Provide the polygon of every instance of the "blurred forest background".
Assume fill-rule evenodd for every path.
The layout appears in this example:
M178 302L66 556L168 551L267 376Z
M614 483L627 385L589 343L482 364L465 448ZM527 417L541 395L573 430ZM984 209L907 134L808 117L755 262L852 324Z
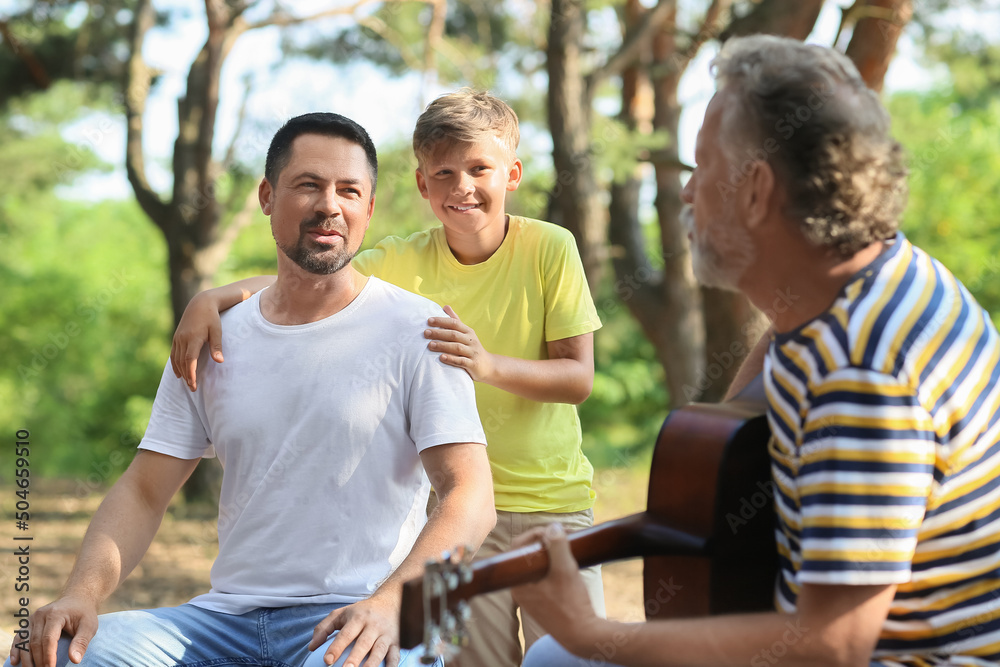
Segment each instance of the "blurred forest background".
M927 78L915 90L886 93L896 135L910 153L911 195L902 228L911 240L940 258L1000 320L1000 42L997 3L983 1L641 0L457 0L282 3L275 1L6 0L0 8L0 424L32 432L32 476L69 478L80 496L108 485L126 467L145 428L176 318L189 298L199 289L274 270L273 243L254 196L268 139L283 119L254 105L270 92L250 76L242 98L221 98L219 81L235 44L251 31L280 30L281 59L272 73L302 64L348 80L360 71L389 80L420 73L422 94L465 86L488 87L513 104L522 121L525 183L510 199L509 212L553 220L572 229L578 240L604 326L597 334L594 394L580 407L587 453L601 469L644 465L667 409L694 400L718 400L732 372L763 329L760 315L732 296L699 289L692 280L685 239L677 223L680 189L690 170L678 152L679 119L685 100L679 92L688 65L732 35L766 32L809 38L821 10L834 6L842 20L833 43L855 59L872 88L880 89L902 32ZM417 114L399 111L400 139L380 145L379 199L366 245L388 234L405 234L436 223L413 184L414 162L406 135ZM147 101L164 79L144 48L146 37L201 20L203 45L176 94L176 131L171 157L148 157L146 145L164 130L145 115ZM125 172L130 196L101 195L99 173ZM126 135L122 154L113 162L99 156L98 145L115 132ZM224 107L231 128L225 137L215 126ZM168 185L151 185L154 170L168 176Z

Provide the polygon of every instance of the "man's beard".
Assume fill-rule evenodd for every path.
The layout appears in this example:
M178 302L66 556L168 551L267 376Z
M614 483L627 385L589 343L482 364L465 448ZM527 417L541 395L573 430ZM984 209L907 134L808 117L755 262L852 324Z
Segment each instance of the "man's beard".
M327 218L321 216L301 221L299 238L294 245L284 245L276 240L277 247L290 259L301 268L316 275L329 275L335 273L348 265L356 253L349 251L349 237L346 225L326 224ZM342 242L339 247L333 248L318 244L307 236L308 229L321 229L327 231L335 229L342 235Z
M696 229L694 211L692 205L685 205L680 214L680 221L691 235L692 268L696 278L702 285L732 291L739 291L739 284L747 270L756 258L756 249L746 230L734 220L722 221L714 221L701 233Z

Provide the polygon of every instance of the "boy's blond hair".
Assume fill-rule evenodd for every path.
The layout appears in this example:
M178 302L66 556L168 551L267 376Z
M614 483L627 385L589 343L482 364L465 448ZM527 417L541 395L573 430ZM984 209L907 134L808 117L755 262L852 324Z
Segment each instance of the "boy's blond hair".
M519 141L518 119L514 111L505 102L486 91L476 91L467 87L458 91L441 96L430 103L418 119L413 134L413 150L421 168L439 147L465 143L474 143L489 137L496 139L505 150L510 164L514 162Z

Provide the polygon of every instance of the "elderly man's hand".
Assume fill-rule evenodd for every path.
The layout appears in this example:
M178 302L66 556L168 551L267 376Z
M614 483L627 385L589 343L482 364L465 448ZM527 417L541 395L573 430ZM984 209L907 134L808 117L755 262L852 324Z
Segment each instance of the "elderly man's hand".
M528 531L514 540L512 547L518 548L537 542L542 544L548 553L550 561L548 574L540 582L516 587L512 591L515 601L564 647L573 652L585 651L592 633L591 628L602 621L594 611L577 563L571 552L564 529L559 523Z

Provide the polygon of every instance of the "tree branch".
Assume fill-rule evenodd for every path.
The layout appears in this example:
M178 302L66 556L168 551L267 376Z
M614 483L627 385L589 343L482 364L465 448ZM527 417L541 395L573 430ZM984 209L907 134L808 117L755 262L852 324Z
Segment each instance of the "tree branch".
M369 16L358 20L357 23L371 30L391 45L395 47L400 56L409 68L415 71L420 70L422 66L421 63L412 52L409 45L398 33L382 20L375 16Z
M363 6L371 3L376 0L357 0L352 4L347 6L334 8L303 17L296 17L282 11L277 11L267 18L257 22L248 24L246 29L252 30L270 26L284 26L297 25L315 20L334 16L351 15ZM402 0L382 0L386 3L404 1Z
M35 83L42 89L48 89L51 84L51 80L43 64L39 61L30 48L13 35L9 27L9 22L5 20L0 20L0 36L9 47L14 55L21 59Z
M688 61L690 61L701 47L708 41L719 37L723 30L722 19L722 15L732 7L733 0L714 0L706 12L705 17L700 28L688 46L687 52L688 56Z
M895 52L898 39L906 23L912 18L913 12L912 0L870 0L859 10L857 22L845 53L854 62L867 85L875 91L880 91L890 62Z
M664 150L641 151L638 157L640 161L648 162L656 166L683 171L694 172L694 167L677 158L676 151Z
M425 85L429 82L430 73L437 71L435 55L444 34L447 9L447 0L429 0L432 7L432 17L429 24L425 46L423 69Z
M244 93L237 117L237 123L231 140L227 148L222 164L223 169L228 169L232 164L235 158L235 148L245 123L247 106L252 86L252 82L250 76L246 75L243 80L244 84Z
M150 219L166 233L169 220L167 206L151 188L146 178L142 143L143 131L143 115L151 84L152 73L142 58L142 48L145 35L154 23L155 13L151 5L151 0L138 0L130 43L130 53L126 66L124 90L124 103L127 126L126 149L126 169L128 178L140 206Z
M724 13L732 7L733 0L713 0L707 11L699 29L694 35L688 35L690 41L684 50L677 49L670 61L661 61L656 63L648 68L648 73L651 78L683 74L687 67L697 54L701 47L709 40L719 38L723 31L723 26L721 20Z
M598 86L606 80L614 76L618 75L636 59L641 51L648 45L649 41L676 9L676 3L672 0L660 0L652 10L647 12L635 29L627 35L617 52L611 55L603 65L594 70L585 77L586 96L586 104L591 101Z
M731 37L761 33L785 36L801 40L805 39L813 29L822 7L824 0L758 0L753 9L745 15L734 19L720 37L724 42Z
M249 189L245 198L243 207L236 213L217 239L208 247L199 253L196 258L196 269L202 275L212 276L225 259L231 247L238 237L242 230L251 224L259 204L257 187Z

